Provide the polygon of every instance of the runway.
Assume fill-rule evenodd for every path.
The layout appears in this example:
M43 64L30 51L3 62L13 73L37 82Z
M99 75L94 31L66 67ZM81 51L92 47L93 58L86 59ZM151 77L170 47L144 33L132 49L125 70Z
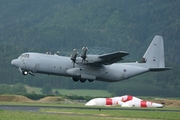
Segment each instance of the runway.
M5 110L20 111L38 112L40 109L45 108L49 108L64 109L84 109L89 110L87 109L93 110L91 109L96 110L100 110L100 109L99 108L102 110L128 110L143 111L153 111L168 112L180 112L180 109L176 110L178 109L174 110L169 110L161 108L152 109L146 108L125 108L119 107L121 108L113 107L115 108L111 107L102 107L97 108L99 107L76 107L72 106L73 107L69 106L40 106L24 105L0 105L0 110Z

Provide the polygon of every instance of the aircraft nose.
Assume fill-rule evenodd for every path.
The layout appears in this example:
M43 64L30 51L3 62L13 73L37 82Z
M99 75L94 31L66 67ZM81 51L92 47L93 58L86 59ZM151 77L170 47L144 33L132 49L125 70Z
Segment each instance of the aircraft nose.
M11 61L11 65L16 66L14 67L19 67L19 61L16 59L15 59Z
M14 60L12 60L11 63L11 65L14 65Z

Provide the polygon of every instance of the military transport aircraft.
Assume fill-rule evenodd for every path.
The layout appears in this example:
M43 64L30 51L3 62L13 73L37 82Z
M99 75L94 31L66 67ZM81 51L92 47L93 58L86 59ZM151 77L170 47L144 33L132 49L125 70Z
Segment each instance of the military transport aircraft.
M78 53L76 49L74 49L72 54L70 57L62 56L55 54L54 55L47 53L46 54L29 52L21 54L17 59L12 60L11 63L13 66L17 67L22 74L25 75L29 74L34 76L36 72L37 73L41 73L51 75L56 75L70 77L76 82L78 81L85 82L87 79L90 83L91 82L95 80L110 82L115 82L130 78L131 77L150 71L162 71L172 69L168 67L165 67L164 58L164 51L163 38L160 36L156 35L145 53L141 61L140 62L126 63L117 63L117 62L122 60L124 56L129 55L129 53L124 51L120 51L106 54L98 55L88 55L87 52L88 48L83 46L82 51L80 57L77 57Z

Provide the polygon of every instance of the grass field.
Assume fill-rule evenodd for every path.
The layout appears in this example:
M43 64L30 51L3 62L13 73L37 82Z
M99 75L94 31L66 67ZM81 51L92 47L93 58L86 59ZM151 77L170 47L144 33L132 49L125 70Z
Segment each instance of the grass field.
M104 90L95 90L81 89L77 90L79 89L70 90L64 89L56 89L58 90L60 94L65 95L74 95L83 96L87 96L98 97L96 96L100 97L103 96L101 97L108 96L106 97L111 97L111 95L108 91Z
M39 112L37 113L30 112L14 111L2 111L1 109L0 114L0 120L104 120L104 117L100 117L88 116L70 115L66 114L47 114ZM113 120L111 117L110 120Z
M95 109L83 109L85 108L84 103L68 104L63 102L61 103L57 103L53 101L48 102L46 98L51 99L55 97L47 97L42 99L46 99L46 101L44 102L36 101L30 102L32 101L27 101L27 98L22 96L10 96L11 100L8 100L10 98L6 96L8 95L2 95L1 98L3 98L3 96L8 99L6 101L2 102L0 102L0 106L3 105L8 105L13 106L11 105L18 106L16 105L23 106L30 106L28 107L35 106L43 106L38 112L28 111L30 112L17 110L16 111L8 110L0 110L0 120L118 120L116 119L125 120L158 120L156 119L163 120L179 120L180 118L179 109L179 107L173 107L155 108L130 108L130 110L126 110L125 108L120 109L119 110L120 106L105 107L101 106L101 111L99 111L99 107L92 107ZM59 107L57 108L49 108L44 106L57 106ZM115 110L109 110L106 108L112 108ZM18 98L19 102L17 100Z
M103 108L100 112L98 109L55 109L49 108L51 109L45 108L41 109L40 108L39 112L32 112L20 111L16 111L0 110L0 120L118 120L116 119L125 120L154 120L152 119L158 120L156 119L165 120L178 120L180 119L180 115L179 112L158 111L156 111L153 109L149 111L145 111L127 110L103 110Z
M53 92L57 91L56 90L62 95L70 95L85 96L100 97L111 97L111 95L108 91L104 90L96 90L80 89L53 89ZM41 88L26 86L25 86L27 90L28 93L32 93L33 91L37 94L41 94Z
M98 111L98 108L97 110L83 109L42 109L41 111L49 113L56 113L63 114L61 113L72 115L76 114L77 115L82 116L86 116L101 117L99 118L104 117L106 119L115 119L119 118L124 119L139 119L137 120L144 119L152 119L175 120L179 120L180 118L180 114L178 112L156 111L155 112L152 108L152 111L145 111L127 110L104 110Z

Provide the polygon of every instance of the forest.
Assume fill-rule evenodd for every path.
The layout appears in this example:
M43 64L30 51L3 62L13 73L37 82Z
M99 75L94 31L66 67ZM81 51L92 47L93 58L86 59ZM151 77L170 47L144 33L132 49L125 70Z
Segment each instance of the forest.
M50 84L54 88L77 89L100 89L107 90L115 95L120 95L129 94L143 96L180 97L180 55L178 51L180 51L180 14L179 10L180 0L95 0L22 0L0 0L0 67L0 84L4 84L13 85L18 83L22 83L31 86L42 87L46 84ZM16 58L24 52L36 52L45 53L48 51L54 52L58 51L65 56L70 56L74 48L81 50L82 46L87 46L89 49L88 53L95 54L100 54L120 50L129 52L131 54L124 58L123 62L140 61L149 44L155 35L161 35L164 39L165 59L166 66L172 67L173 70L156 73L147 73L133 78L118 82L112 83L95 81L91 83L87 82L85 83L75 82L69 78L64 77L38 74L35 76L24 76L15 68L10 64L11 60Z

